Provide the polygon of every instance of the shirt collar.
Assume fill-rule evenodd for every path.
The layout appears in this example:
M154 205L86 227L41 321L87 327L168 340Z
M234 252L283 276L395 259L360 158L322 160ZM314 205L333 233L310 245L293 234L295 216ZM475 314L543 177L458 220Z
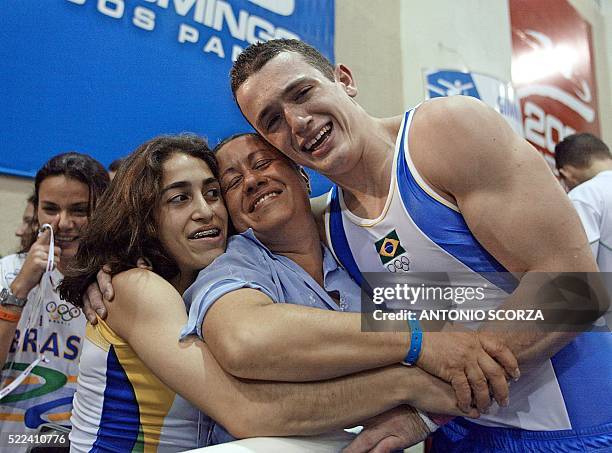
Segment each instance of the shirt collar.
M327 275L339 269L339 265L330 250L321 242L321 246L323 250L323 276L324 286L326 286ZM244 237L255 243L267 253L272 259L279 260L282 255L276 255L267 248L256 236L252 228L250 228L239 234ZM287 258L283 256L283 258L289 259Z

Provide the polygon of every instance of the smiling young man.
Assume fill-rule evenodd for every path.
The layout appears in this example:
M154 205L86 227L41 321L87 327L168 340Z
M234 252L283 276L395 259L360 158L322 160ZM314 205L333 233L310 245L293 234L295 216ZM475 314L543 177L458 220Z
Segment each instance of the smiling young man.
M509 285L487 279L488 272L597 272L578 218L540 155L510 129L501 116L477 100L459 96L428 101L398 117L380 119L372 117L354 100L358 90L350 70L343 65L333 66L313 48L294 40L276 40L250 46L237 58L231 73L232 91L245 117L266 140L294 161L324 174L337 184L328 198L325 227L329 244L356 280L361 280L361 272L454 271L470 272L484 284L493 284L502 292L511 293L504 308L538 308L538 299L529 285L533 273ZM504 332L424 334L424 351L418 361L433 360L425 369L452 382L463 405L471 389L480 408L488 397L487 385L499 377L499 372L483 349L496 358L496 349L508 346L522 364L531 363L531 372L513 387L511 406L497 409L479 425L462 421L447 425L436 437L436 444L441 450L513 448L535 450L568 447L585 442L584 434L598 431L585 441L612 446L611 370L592 372L595 363L610 363L610 336L580 337L563 349L576 335L568 332L517 332L507 325ZM583 398L575 382L588 376L597 397ZM426 353L428 341L446 351L431 359ZM517 428L533 432L518 442L508 428ZM391 434L381 429L368 438L375 443ZM398 243L390 252L382 247L390 238ZM408 266L394 266L397 259L404 259ZM459 364L450 351L461 353ZM401 433L394 447L401 447ZM550 440L560 434L565 440Z

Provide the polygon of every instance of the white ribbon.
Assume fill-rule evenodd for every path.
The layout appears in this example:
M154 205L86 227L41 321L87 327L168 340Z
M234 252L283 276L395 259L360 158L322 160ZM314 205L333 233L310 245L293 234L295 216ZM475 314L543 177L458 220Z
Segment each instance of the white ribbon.
M40 228L40 234L47 228L50 232L50 237L49 250L46 268L39 284L39 294L40 296L36 302L38 306L42 306L42 302L45 292L44 286L47 281L51 282L50 278L50 274L53 270L54 266L54 235L52 225L45 223ZM25 369L8 385L0 390L0 400L1 400L15 390L31 373L34 368L41 362L49 362L42 354ZM30 312L24 331L23 340L25 341L26 333L32 324L37 319L38 307L34 307ZM37 350L41 350L37 340ZM19 342L16 349L19 350ZM44 278L48 275L49 279Z
M25 369L8 385L0 390L0 400L1 400L17 388L31 373L34 368L41 362L47 362L48 360L42 355L41 355Z

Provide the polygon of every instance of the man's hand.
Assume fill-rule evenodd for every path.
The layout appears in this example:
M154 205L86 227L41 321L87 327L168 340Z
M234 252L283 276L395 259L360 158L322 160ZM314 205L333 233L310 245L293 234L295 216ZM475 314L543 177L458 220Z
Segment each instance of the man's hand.
M107 315L107 310L103 300L106 299L109 303L114 297L114 293L111 281L111 270L109 266L105 265L98 273L96 277L97 281L90 284L83 296L83 311L87 319L92 325L97 323L97 315L102 319L105 319Z
M500 406L507 406L509 402L509 391L507 378L519 379L520 375L517 360L510 350L500 341L493 342L489 337L486 350L481 343L477 333L469 330L463 330L459 327L453 327L440 332L424 332L422 350L421 354L416 364L421 368L451 384L455 391L459 407L467 413L472 403L472 395L476 406L480 412L484 412L491 404L490 388L493 396Z
M93 325L97 323L97 319L96 315L102 319L106 319L107 311L104 301L111 302L114 297L114 291L111 280L112 278L111 269L108 265L104 265L98 273L96 277L97 281L89 285L83 297L83 311L89 322ZM138 258L136 267L152 271L153 267L149 260L145 258Z
M480 413L473 407L466 413L458 407L456 395L453 389L450 385L438 378L418 368L409 368L409 372L413 373L410 390L411 397L407 401L409 405L426 413L457 416L463 416L473 418L478 418Z
M26 258L21 270L11 285L11 291L17 297L22 299L26 298L30 290L36 286L40 281L46 269L49 254L50 230L46 229L40 235L31 247ZM61 249L55 245L54 250L54 258L56 267L60 263Z
M364 452L383 453L406 448L424 440L431 433L415 410L409 406L400 406L396 408L379 415L365 422L363 431L342 451L345 453L359 453Z

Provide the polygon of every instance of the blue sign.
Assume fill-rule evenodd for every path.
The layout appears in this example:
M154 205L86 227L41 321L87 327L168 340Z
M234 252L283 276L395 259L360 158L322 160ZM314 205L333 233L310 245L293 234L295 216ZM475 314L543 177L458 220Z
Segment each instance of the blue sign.
M452 71L444 70L430 73L426 75L427 83L427 92L428 98L443 97L457 95L463 95L475 97L481 99L471 74L466 72Z
M252 130L235 105L229 86L229 72L232 62L240 51L251 43L277 38L298 38L314 46L333 61L334 2L326 0L66 0L7 0L1 5L0 24L3 34L0 47L3 68L0 74L0 101L2 105L0 123L0 173L31 177L46 160L57 153L74 150L90 154L106 165L115 159L126 155L143 142L159 134L193 132L207 137L211 146L230 134ZM322 177L316 177L315 195L322 192L327 183Z

